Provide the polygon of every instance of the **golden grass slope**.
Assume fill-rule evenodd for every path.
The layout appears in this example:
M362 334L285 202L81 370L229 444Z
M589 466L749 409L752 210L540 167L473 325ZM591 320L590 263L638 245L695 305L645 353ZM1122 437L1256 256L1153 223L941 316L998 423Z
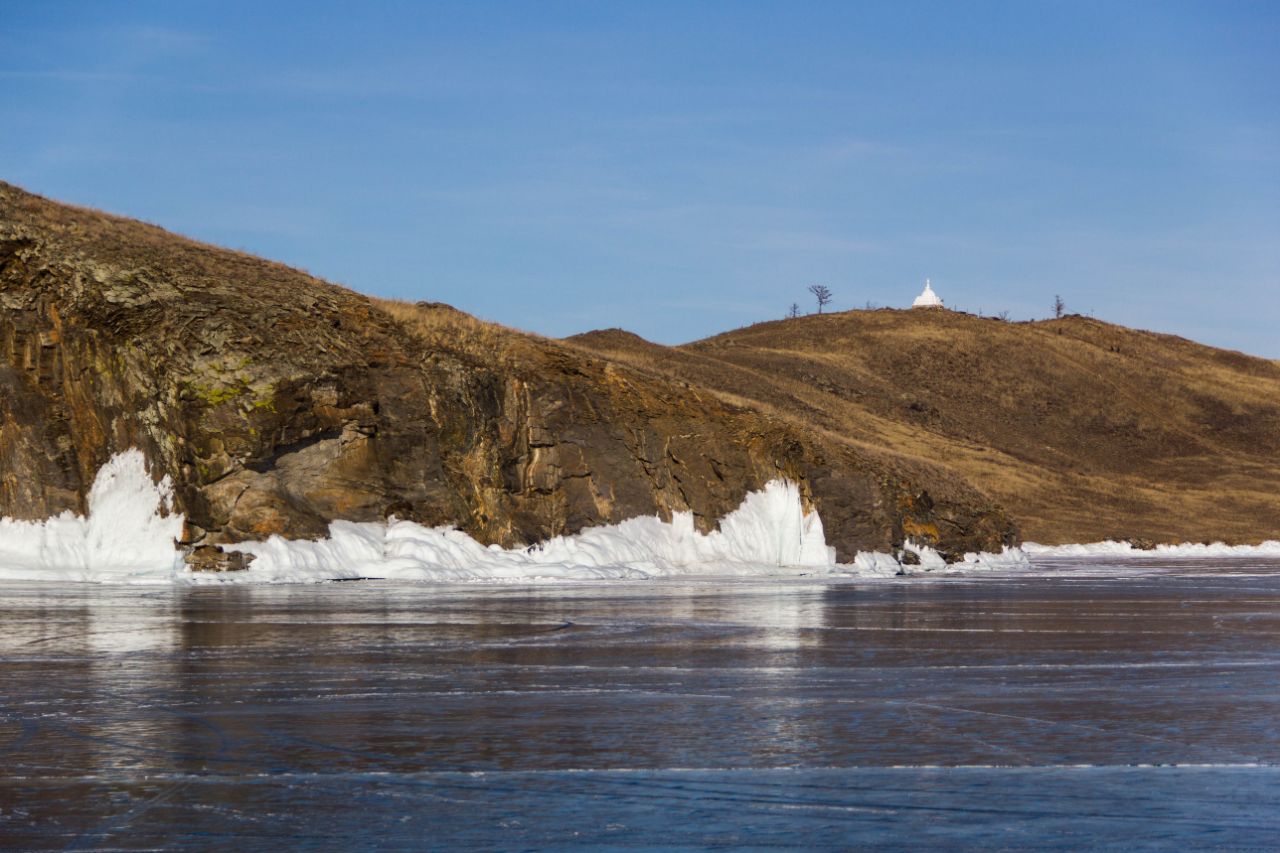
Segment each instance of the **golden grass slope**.
M1280 536L1280 364L1163 335L1129 329L1078 316L1043 322L1011 323L954 312L877 310L838 313L763 323L676 348L661 347L615 329L569 338L574 345L658 375L694 382L740 404L750 404L787 419L817 427L851 445L887 450L948 468L1000 502L1020 525L1024 539L1049 543L1125 538L1171 541L1253 542Z

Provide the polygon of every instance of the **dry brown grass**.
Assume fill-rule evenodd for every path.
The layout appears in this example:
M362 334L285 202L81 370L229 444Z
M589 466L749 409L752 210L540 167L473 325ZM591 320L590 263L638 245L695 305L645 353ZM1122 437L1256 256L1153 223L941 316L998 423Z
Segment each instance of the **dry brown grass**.
M482 363L529 369L535 366L550 353L563 348L558 342L472 316L443 303L417 302L371 297L372 305L391 317L406 332L427 347L428 351L439 350L450 352Z
M191 290L237 282L253 282L257 299L288 305L302 293L330 299L356 298L349 290L286 264L182 236L145 222L115 215L92 208L54 202L0 181L0 238L21 238L24 233L42 235L46 254L56 257L59 251L74 262L90 257L99 269L121 275L121 271L162 271L166 281L180 288Z
M1028 539L1055 542L1133 536L1169 541L1215 538L1250 542L1280 534L1280 364L1210 348L1179 338L1127 329L1085 318L1014 324L946 311L921 312L882 310L846 312L759 324L681 347L662 347L613 330L575 337L570 343L663 379L692 381L744 406L752 406L857 446L945 466L999 500L1021 524Z

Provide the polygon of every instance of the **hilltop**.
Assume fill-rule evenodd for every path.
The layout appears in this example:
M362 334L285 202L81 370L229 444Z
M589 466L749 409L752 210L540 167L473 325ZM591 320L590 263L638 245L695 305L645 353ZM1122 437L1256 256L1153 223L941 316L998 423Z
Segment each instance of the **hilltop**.
M814 427L682 377L670 377L571 345L485 323L446 305L375 300L283 265L191 240L134 220L57 203L0 182L0 516L38 520L66 510L82 513L97 470L114 454L135 447L144 452L155 478L172 478L176 509L187 517L181 544L216 566L208 552L220 544L271 536L320 537L335 518L369 522L394 516L430 525L455 525L485 543L523 545L636 516L690 511L700 529L710 530L750 492L779 477L797 482L805 505L821 513L828 540L847 561L859 550L893 550L910 538L954 555L1016 542L1016 528L1000 505L945 466Z
M1155 542L1218 540L1252 542L1275 536L1280 522L1280 363L1204 346L1181 338L1130 329L1079 316L1018 324L946 310L880 310L815 315L759 324L679 347L663 347L613 329L570 338L575 346L656 377L694 382L737 404L750 406L787 422L809 425L852 447L885 450L945 468L995 499L1011 514L1028 540L1055 543L1130 538Z
M0 515L38 520L65 510L83 512L96 471L112 454L137 446L157 477L169 476L187 522L182 544L190 549L270 536L319 537L332 519L380 520L392 515L430 525L455 525L482 541L512 547L636 516L690 511L704 531L773 478L794 480L845 561L861 550L894 551L910 538L955 555L1029 539L1049 543L1105 539L1250 542L1275 535L1280 513L1280 363L1078 317L1017 324L944 310L854 311L764 323L673 348L613 328L557 341L487 323L444 304L376 300L283 265L187 239L142 222L56 203L0 182Z

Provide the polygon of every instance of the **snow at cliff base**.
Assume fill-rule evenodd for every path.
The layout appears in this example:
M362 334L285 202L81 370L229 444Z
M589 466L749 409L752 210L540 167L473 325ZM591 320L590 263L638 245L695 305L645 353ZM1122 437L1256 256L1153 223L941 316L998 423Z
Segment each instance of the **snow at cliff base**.
M798 489L792 484L774 480L761 491L748 495L740 508L721 521L721 529L704 535L695 529L691 513L676 513L669 523L654 517L634 518L612 526L592 528L573 536L562 536L528 548L507 549L481 545L463 532L447 528L427 528L407 520L382 523L332 522L328 538L317 541L287 540L277 536L262 542L239 543L226 548L255 555L255 561L236 580L287 581L351 578L440 581L643 578L690 574L749 575L828 569L834 564L834 550L826 546L821 521L816 513L803 514ZM218 581L229 575L199 575L197 581Z
M114 456L100 471L88 497L87 517L66 513L41 522L0 519L0 578L128 583L201 583L304 582L364 578L430 582L628 579L698 575L757 577L813 575L874 577L896 575L905 568L889 554L859 553L852 564L837 564L817 513L805 513L797 485L779 479L748 495L741 506L722 520L719 530L704 534L696 530L691 513L676 513L670 522L647 516L587 530L527 548L485 547L460 531L443 527L429 528L407 521L331 523L328 537L314 542L273 538L226 547L255 556L248 571L221 573L191 572L176 545L184 519L172 510L172 485L167 477L155 484L140 451L132 450ZM968 554L962 563L948 566L934 550L908 542L905 548L919 557L908 573L1027 569L1031 557L1280 556L1280 542L1254 546L1162 546L1154 551L1137 551L1126 543L1008 549L1001 554Z
M1228 545L1222 542L1200 543L1159 544L1150 549L1136 548L1128 541L1107 541L1083 544L1070 544L1050 546L1027 542L1020 547L1031 558L1103 558L1126 559L1157 558L1227 558L1250 557L1280 557L1280 541L1268 540L1256 545Z
M287 540L280 537L228 547L255 555L250 568L244 572L202 573L188 570L175 543L183 528L183 516L172 512L172 484L167 478L155 484L140 451L131 450L113 457L100 471L88 498L87 517L67 513L39 522L0 519L0 578L141 583L299 582L359 578L437 581L640 578L686 574L749 575L830 571L834 566L834 550L826 545L820 516L804 512L796 485L778 480L747 496L741 507L721 521L720 530L706 534L696 531L691 513L677 513L669 523L652 516L592 529L527 548L485 547L458 530L425 527L405 520L382 523L333 522L328 538L316 541ZM869 555L867 568L885 568Z
M157 485L149 475L143 454L136 449L115 455L99 471L88 497L89 514L85 518L68 512L38 523L0 518L0 578L127 582L140 579L172 577L184 564L174 542L182 534L183 516L172 513L172 484L167 476Z

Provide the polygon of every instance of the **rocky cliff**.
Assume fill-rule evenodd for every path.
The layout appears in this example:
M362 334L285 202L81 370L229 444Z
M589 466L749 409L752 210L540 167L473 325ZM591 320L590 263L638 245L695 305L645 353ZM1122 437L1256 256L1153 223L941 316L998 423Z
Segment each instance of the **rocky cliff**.
M114 453L134 446L146 453L155 476L172 476L188 547L267 537L321 537L330 519L379 520L393 515L431 525L454 524L484 542L516 545L638 515L690 510L704 530L772 478L790 477L824 520L829 542L845 560L861 549L892 550L909 537L951 553L1000 547L1017 537L1008 514L950 470L779 415L699 385L696 376L670 378L588 350L485 324L446 306L379 302L275 263L185 239L143 223L58 204L0 182L0 515L39 519L69 508L80 513L97 468Z

